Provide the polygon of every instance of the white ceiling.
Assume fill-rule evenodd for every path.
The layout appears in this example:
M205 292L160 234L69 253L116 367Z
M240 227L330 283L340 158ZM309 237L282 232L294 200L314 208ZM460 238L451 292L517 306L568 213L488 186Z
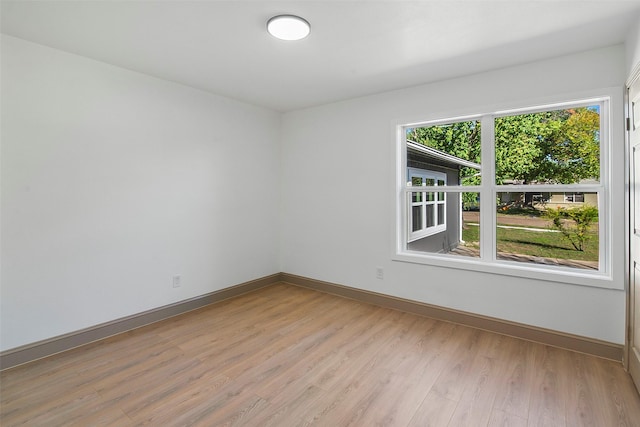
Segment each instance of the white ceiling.
M629 29L640 17L640 1L517 0L487 1L304 1L284 2L262 1L55 1L2 1L0 27L3 33L250 103L284 111L425 83L623 42ZM300 42L278 41L265 32L266 22L271 16L284 13L297 14L308 20L312 27L310 37Z

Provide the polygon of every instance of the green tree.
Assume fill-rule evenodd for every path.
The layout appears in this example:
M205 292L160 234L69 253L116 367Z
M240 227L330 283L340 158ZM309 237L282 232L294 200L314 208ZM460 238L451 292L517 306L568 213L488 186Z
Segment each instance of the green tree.
M599 126L600 122L599 113L586 107L573 110L569 110L567 118L561 122L561 127L548 139L546 164L544 180L557 183L575 183L587 178L599 178L600 172L600 138Z
M479 163L481 148L480 141L481 127L479 121L467 121L427 127L413 128L407 131L407 139L442 151L463 159Z
M585 107L574 109L501 117L496 119L495 135L496 151L496 180L499 185L509 180L526 184L535 183L575 183L585 179L599 177L599 126L600 120L598 112Z
M467 121L448 124L408 129L407 134L407 139L436 149L466 160L476 163L480 163L481 147L481 127L479 121ZM477 170L472 168L462 167L459 173L462 185L480 185L480 177ZM463 193L463 202L466 207L475 204L477 195L476 193Z
M540 180L539 178L545 175L546 159L545 146L547 141L557 130L560 126L560 120L556 119L548 112L495 118L495 145L496 167L496 184L503 184L507 181L513 181L525 184Z
M599 125L600 121L599 112L591 106L578 108L500 117L495 119L495 154L496 184L511 182L524 184L541 183L576 183L586 179L599 177ZM449 124L409 129L406 134L408 139L473 162L480 163L481 146L480 142L481 128L479 121L467 121ZM478 185L481 179L473 168L464 168L459 172L463 185ZM525 200L525 204L531 204L531 200Z

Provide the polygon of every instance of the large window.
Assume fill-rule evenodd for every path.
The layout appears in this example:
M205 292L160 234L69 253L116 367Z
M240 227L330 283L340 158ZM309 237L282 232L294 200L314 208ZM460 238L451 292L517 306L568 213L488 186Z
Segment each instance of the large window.
M541 271L549 277L589 277L606 276L610 273L607 246L609 207L608 157L609 137L608 131L609 103L608 97L561 104L399 126L398 139L398 159L397 254L405 260L457 266L463 268L476 268L479 263L490 266L489 270L517 274L527 271L534 277Z

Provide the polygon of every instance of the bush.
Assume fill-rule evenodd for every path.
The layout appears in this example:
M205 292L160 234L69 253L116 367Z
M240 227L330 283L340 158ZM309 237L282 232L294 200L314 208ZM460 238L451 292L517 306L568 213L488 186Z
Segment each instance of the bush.
M591 236L589 232L591 225L598 220L598 208L589 205L585 206L567 209L559 207L555 209L547 208L544 212L544 216L552 220L554 228L561 232L564 237L571 243L575 250L580 251L584 251L584 244Z

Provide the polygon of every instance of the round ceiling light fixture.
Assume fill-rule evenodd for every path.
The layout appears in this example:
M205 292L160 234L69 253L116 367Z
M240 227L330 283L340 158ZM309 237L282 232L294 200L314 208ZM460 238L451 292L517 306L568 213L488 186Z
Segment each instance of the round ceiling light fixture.
M294 15L277 15L268 20L267 25L267 29L270 34L278 39L291 41L303 39L303 38L307 37L310 32L310 26L309 22L302 18Z

